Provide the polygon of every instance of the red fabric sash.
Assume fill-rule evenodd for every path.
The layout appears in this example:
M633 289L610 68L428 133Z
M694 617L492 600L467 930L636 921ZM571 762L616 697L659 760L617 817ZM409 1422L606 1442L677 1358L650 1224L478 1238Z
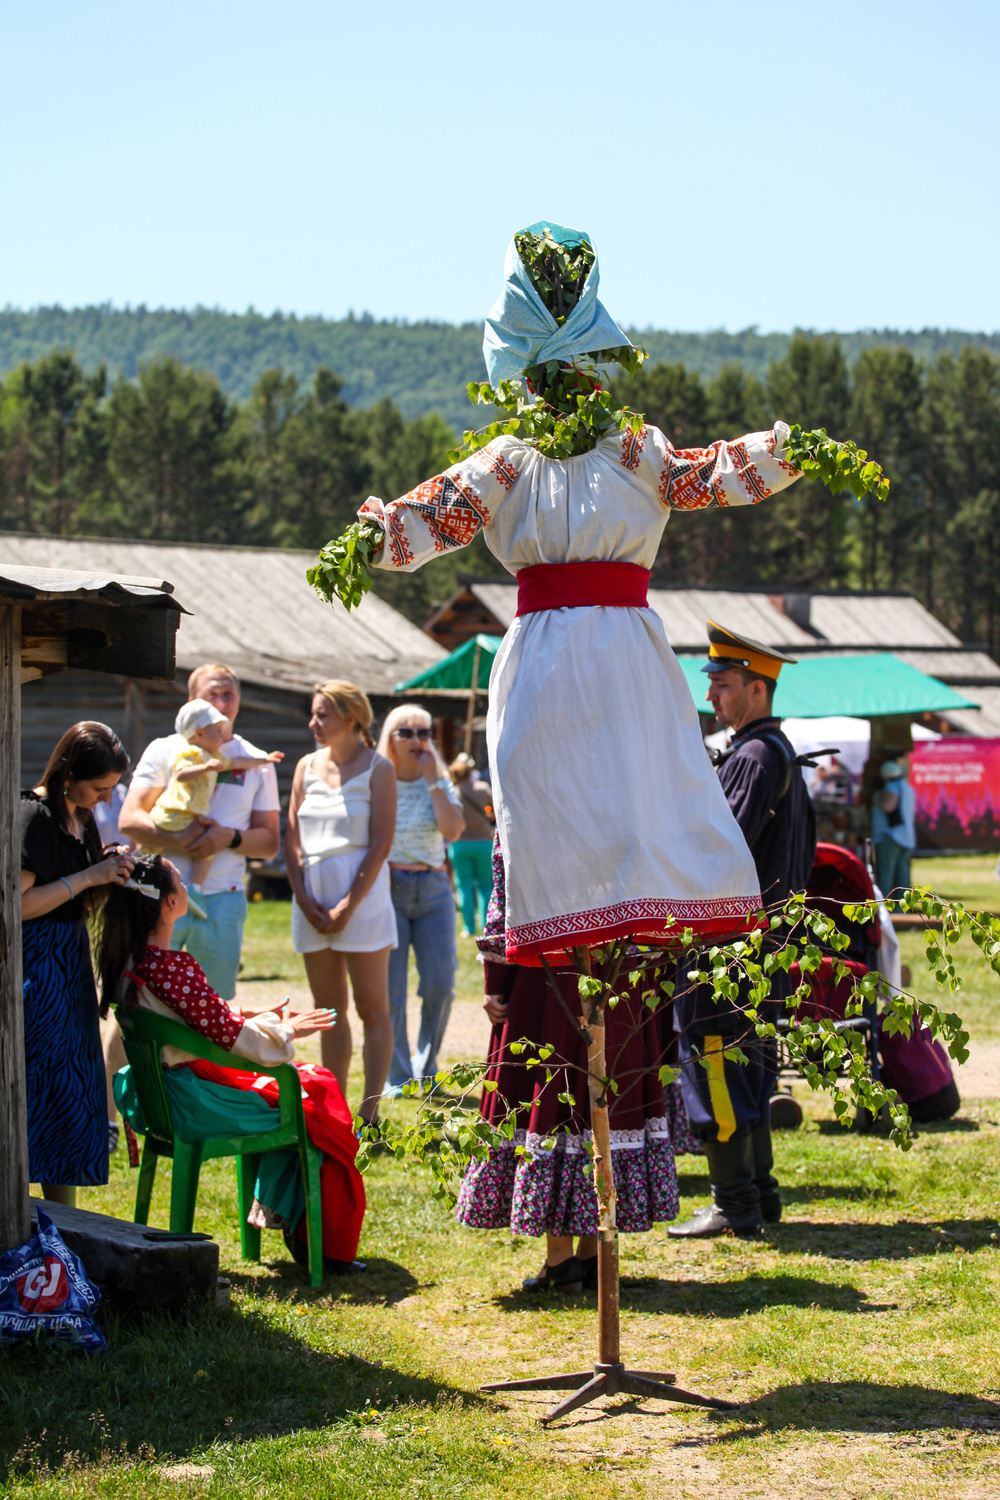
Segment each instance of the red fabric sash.
M295 1063L300 1074L304 1115L309 1139L325 1153L320 1173L323 1220L323 1254L334 1259L350 1262L355 1258L365 1212L366 1200L363 1180L355 1165L358 1143L354 1135L351 1113L334 1076L322 1066ZM234 1068L224 1068L197 1058L187 1065L198 1076L223 1086L257 1093L276 1110L278 1104L278 1083L276 1078ZM296 1231L298 1240L306 1240L304 1216Z
M635 564L612 561L589 561L572 563L531 565L518 571L518 616L551 609L600 606L648 608L647 593L650 571Z

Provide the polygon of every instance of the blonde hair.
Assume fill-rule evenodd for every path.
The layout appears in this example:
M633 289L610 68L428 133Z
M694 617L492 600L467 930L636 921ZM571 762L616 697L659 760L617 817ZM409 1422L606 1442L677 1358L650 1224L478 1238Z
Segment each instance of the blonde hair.
M315 684L314 694L323 696L341 716L353 718L359 734L367 746L374 747L375 742L371 732L373 713L369 699L362 689L347 680L335 679L322 684Z
M218 663L208 663L196 667L189 675L187 686L189 699L199 696L197 689L202 677L223 675L232 679L239 693L241 687L240 680L235 670L226 664Z
M395 766L395 761L390 748L392 734L402 721L409 718L416 719L419 724L433 730L433 721L429 712L417 704L405 704L392 709L386 717L378 742L378 753L387 758ZM428 746L437 764L439 775L450 778L449 771L432 737L428 742Z
M475 769L475 762L471 755L463 751L458 754L448 767L453 780L458 781L466 779Z

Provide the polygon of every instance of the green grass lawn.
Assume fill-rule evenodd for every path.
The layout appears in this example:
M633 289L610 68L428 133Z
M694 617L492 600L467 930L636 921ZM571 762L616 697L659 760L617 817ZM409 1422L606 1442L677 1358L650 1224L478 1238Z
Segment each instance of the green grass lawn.
M1000 883L995 874L997 859L995 855L970 855L947 858L922 858L913 860L911 866L911 880L914 885L927 886L940 895L963 902L968 909L1000 911Z
M437 1500L523 1496L592 1500L637 1496L956 1500L986 1500L1000 1494L1000 1250L996 1185L1000 1166L1000 1102L970 1100L945 1127L923 1127L909 1153L835 1127L825 1104L803 1095L808 1117L802 1130L775 1137L786 1219L755 1241L671 1242L662 1231L622 1239L622 1319L625 1356L638 1368L676 1370L681 1385L744 1403L725 1414L621 1398L545 1431L536 1424L547 1398L479 1395L483 1380L586 1367L595 1355L595 1298L530 1300L518 1288L543 1259L539 1242L465 1230L431 1197L428 1177L391 1159L377 1158L367 1176L369 1207L361 1249L368 1273L312 1291L275 1234L265 1233L262 1266L241 1261L232 1166L214 1161L204 1170L196 1225L218 1238L233 1305L179 1317L104 1319L110 1351L95 1359L34 1349L0 1352L0 1493L23 1497L243 1497L264 1500L363 1500L407 1494ZM243 978L304 979L288 945L288 907L263 902L251 912ZM956 1006L968 1014L974 1040L994 1037L997 981L984 967L974 971ZM109 1188L83 1191L81 1205L130 1217L136 1180L118 1154ZM680 1164L684 1213L708 1200L701 1160L684 1157ZM471 943L464 942L459 984L468 1000L482 992ZM150 1222L168 1223L169 1164L161 1165ZM905 934L904 950L920 944L920 934Z
M844 1134L814 1112L803 1130L777 1139L787 1219L760 1240L677 1245L657 1231L623 1239L623 1348L637 1367L676 1369L683 1385L747 1403L737 1412L720 1414L621 1399L545 1432L536 1425L545 1398L482 1397L482 1380L586 1366L593 1356L596 1305L592 1296L532 1304L517 1288L541 1260L538 1243L461 1229L430 1197L427 1179L381 1158L368 1175L369 1210L361 1251L370 1265L365 1277L311 1291L275 1236L265 1233L265 1264L241 1262L231 1167L212 1162L204 1172L197 1224L217 1236L233 1287L233 1306L188 1317L105 1320L110 1352L96 1359L30 1350L0 1356L0 1484L14 1496L157 1496L189 1491L224 1497L388 1497L403 1489L439 1497L534 1495L605 1497L662 1493L665 1482L681 1495L987 1496L1000 1492L1000 1275L996 1191L1000 1122L993 1104L969 1107L949 1128L923 1130L911 1152L899 1155L881 1139ZM135 1179L118 1157L109 1189L84 1192L84 1204L129 1215ZM707 1183L699 1160L681 1160L686 1208L705 1201ZM161 1168L152 1222L166 1224L169 1173ZM185 1463L212 1473L170 1479Z

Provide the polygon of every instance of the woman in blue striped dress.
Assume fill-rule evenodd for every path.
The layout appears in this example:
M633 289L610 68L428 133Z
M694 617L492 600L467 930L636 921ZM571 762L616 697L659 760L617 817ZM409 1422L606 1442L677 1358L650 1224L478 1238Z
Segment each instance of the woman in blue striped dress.
M115 849L104 857L92 809L107 801L129 763L120 741L108 726L85 720L71 727L58 741L38 786L21 794L22 934L29 1174L49 1200L74 1204L77 1185L101 1185L108 1181L108 1138L105 1075L86 916L100 903L100 888L126 880L132 868L132 857Z

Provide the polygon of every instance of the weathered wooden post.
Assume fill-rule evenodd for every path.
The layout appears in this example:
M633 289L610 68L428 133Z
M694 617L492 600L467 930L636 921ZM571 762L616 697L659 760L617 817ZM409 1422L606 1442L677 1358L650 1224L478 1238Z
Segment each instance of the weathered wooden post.
M30 1223L22 993L19 808L20 770L21 612L20 606L0 603L0 1253L24 1243L30 1236Z

